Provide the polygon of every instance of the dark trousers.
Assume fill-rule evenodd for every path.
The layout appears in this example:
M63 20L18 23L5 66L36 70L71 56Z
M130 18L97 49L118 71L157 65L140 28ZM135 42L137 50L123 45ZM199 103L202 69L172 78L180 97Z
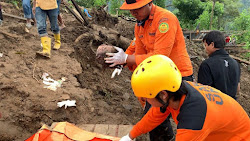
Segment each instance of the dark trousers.
M171 115L171 113L164 122L160 125L151 131L149 133L150 137L150 141L170 141L174 136L173 130L169 119L170 119ZM144 111L144 114L146 114L151 107L151 106L147 101L146 104Z
M0 20L4 20L3 19L1 8L1 4L0 6Z
M170 120L171 114L170 114L164 122L160 125L151 131L149 133L150 137L150 141L171 141L169 140L173 139L174 135ZM189 81L193 81L194 79L193 75L189 75L191 76L183 77L181 78L184 80ZM144 111L144 114L146 114L151 107L151 106L147 101L146 104Z

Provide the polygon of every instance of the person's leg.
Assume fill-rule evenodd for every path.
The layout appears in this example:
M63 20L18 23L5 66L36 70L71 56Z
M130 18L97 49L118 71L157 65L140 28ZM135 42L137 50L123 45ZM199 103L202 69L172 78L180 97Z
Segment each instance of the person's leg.
M46 36L48 36L47 30L46 26L47 27L46 21L47 17L47 13L44 9L43 11L40 7L37 7L36 10L36 15L35 15L37 22L37 26L38 32L41 37Z
M65 25L63 21L62 17L60 13L60 8L61 0L57 0L58 7L57 12L58 10L58 19L59 29L61 29L65 27Z
M0 25L2 25L3 17L2 17L1 4L0 5Z
M51 26L51 30L54 34L55 42L53 49L59 50L57 49L59 49L61 45L60 36L60 32L57 20L58 16L58 12L57 9L52 9L54 10L48 10L48 15L50 22Z
M150 141L169 141L173 139L174 135L170 120L171 115L169 115L165 121L160 125L153 130L149 132L150 137ZM151 106L147 101L145 106L144 113L145 115L151 107Z
M38 32L41 38L41 43L43 48L42 51L38 51L37 54L38 55L44 56L50 58L51 54L51 40L48 36L47 30L46 29L47 25L46 23L47 15L48 11L47 10L43 10L39 7L37 7L36 10L36 14L35 14L37 22L37 26Z
M27 28L31 28L32 24L31 26L31 19L34 18L32 11L32 9L31 5L30 0L23 0L22 3L24 13L24 17L27 19L26 22L26 26Z
M63 21L61 14L59 12L58 19L59 28L62 29L65 27L66 27Z

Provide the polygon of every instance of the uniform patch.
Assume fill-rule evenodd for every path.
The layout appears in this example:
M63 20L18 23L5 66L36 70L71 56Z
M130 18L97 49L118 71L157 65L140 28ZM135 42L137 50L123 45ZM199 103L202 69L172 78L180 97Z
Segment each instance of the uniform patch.
M164 22L160 24L159 27L159 31L162 33L166 33L169 29L169 25L166 23Z

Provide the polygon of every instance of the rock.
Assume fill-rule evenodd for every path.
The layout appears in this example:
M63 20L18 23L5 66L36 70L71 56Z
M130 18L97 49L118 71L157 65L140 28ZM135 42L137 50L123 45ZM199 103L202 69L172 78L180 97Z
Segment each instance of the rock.
M104 67L109 67L109 64L105 63L105 62L104 58L106 57L106 53L115 53L116 51L116 50L113 46L109 45L101 44L103 45L101 45L97 48L96 57L96 61Z
M124 99L127 100L130 98L130 94L128 93L124 93L123 96Z
M121 105L127 110L129 110L133 109L133 106L131 105L125 104Z

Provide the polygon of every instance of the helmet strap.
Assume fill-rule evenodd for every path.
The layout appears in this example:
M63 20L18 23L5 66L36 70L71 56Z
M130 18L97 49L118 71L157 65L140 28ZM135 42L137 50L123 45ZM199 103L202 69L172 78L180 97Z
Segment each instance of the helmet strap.
M155 98L156 98L158 102L159 102L164 106L160 107L160 111L163 113L165 113L166 110L169 104L169 100L172 96L173 95L169 95L169 97L166 103L159 97L159 93Z

